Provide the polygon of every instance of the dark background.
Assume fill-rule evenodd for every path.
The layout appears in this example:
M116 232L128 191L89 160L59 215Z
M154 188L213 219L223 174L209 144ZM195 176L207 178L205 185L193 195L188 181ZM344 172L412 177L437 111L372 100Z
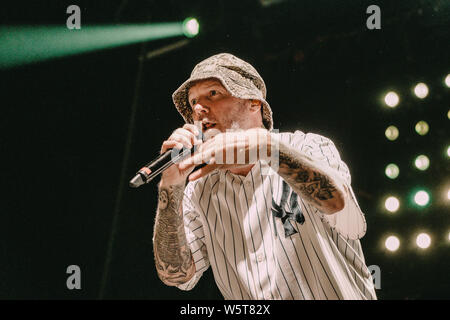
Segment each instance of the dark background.
M179 41L180 37L137 44L58 59L1 71L1 127L0 299L222 299L209 270L194 290L187 292L165 286L158 279L153 262L152 237L156 203L156 182L134 190L128 187L128 181L140 167L158 153L161 143L183 122L172 104L171 94L187 77L195 64L215 53L229 52L253 64L265 80L268 90L267 99L274 112L274 127L281 131L298 130L321 134L333 140L352 173L352 185L368 223L368 231L362 242L367 264L381 266L381 289L376 291L380 299L450 299L450 244L446 237L450 231L449 202L443 197L449 185L449 158L444 154L449 141L448 121L449 90L442 81L449 71L449 34L450 6L448 1L338 1L286 1L265 7L258 1L78 1L10 1L0 6L0 21L5 25L66 25L66 7L74 3L81 7L81 25L178 21L193 15L200 21L200 34L186 46L142 63L142 76L136 88L140 54ZM425 186L432 194L431 205L419 210L407 201L412 189ZM66 267L79 264L82 272L82 290L66 289ZM382 30L368 30L366 9L371 3L381 7ZM420 251L414 247L414 236L424 229L431 234L433 241L429 250ZM395 214L386 214L382 202L390 192L401 198L401 209ZM431 167L423 173L413 169L413 158L421 152L431 158ZM381 100L388 90L396 90L402 101L396 109L386 108ZM392 232L401 239L401 248L393 254L384 249L384 238ZM429 96L422 101L414 97L411 89L421 80L430 88ZM384 167L392 161L400 166L400 178L390 181L384 174ZM384 136L385 127L394 123L400 130L400 138L390 143ZM431 132L422 137L414 133L414 125L419 119L429 122ZM103 292L102 286L108 249L111 242L111 258ZM129 125L134 98L136 103L135 123ZM126 154L127 136L131 130L128 158Z

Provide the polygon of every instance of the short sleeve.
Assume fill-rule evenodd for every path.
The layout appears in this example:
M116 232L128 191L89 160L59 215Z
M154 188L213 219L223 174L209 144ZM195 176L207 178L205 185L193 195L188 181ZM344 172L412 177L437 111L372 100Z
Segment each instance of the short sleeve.
M204 240L204 233L203 226L200 215L198 213L195 206L194 192L196 183L189 182L185 189L182 206L183 206L183 215L184 225L187 241L195 263L196 273L188 282L177 286L181 290L192 290L198 282L202 275L208 268L210 264L208 258L206 247Z
M312 158L314 162L318 163L326 170L335 177L339 179L344 184L345 200L345 205L342 210L332 215L322 214L323 219L333 228L342 235L347 238L354 240L362 238L365 235L367 226L364 214L361 210L358 203L351 186L351 175L348 167L341 159L339 153L334 144L330 139L317 134L309 133L306 134L300 131L295 131L290 138L290 144L306 154Z

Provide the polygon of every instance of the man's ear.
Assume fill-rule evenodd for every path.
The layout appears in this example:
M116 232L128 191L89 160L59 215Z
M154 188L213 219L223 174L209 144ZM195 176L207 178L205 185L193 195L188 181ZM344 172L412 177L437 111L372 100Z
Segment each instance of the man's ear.
M254 100L250 100L250 110L255 112L260 110L261 108L262 110L262 103L258 100L252 99Z

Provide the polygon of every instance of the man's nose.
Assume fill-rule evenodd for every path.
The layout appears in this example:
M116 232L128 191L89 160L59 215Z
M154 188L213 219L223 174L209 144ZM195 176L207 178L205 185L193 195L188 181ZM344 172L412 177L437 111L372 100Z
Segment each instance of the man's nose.
M193 112L199 115L203 113L207 113L208 112L208 108L199 103L198 103L194 106L193 110L195 111Z

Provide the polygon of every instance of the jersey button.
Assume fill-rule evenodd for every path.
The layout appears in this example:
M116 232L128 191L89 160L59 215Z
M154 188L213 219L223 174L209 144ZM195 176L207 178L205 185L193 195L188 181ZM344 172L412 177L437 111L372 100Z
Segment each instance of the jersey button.
M258 254L257 256L257 260L258 262L262 262L264 259L264 255L262 254Z

